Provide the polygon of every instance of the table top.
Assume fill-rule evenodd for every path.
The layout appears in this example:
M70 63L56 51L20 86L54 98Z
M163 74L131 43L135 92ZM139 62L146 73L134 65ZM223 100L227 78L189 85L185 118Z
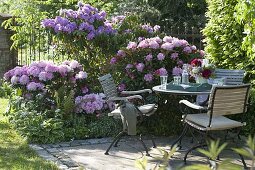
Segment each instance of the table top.
M209 95L210 94L210 90L198 92L194 92L179 90L163 89L161 89L161 85L157 85L159 86L155 86L151 89L157 93L166 93L170 94L183 95L207 95L205 94Z

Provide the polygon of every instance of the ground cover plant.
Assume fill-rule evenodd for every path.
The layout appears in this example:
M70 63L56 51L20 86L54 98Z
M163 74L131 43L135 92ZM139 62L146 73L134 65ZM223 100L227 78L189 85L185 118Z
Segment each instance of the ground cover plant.
M14 169L12 170L25 169L29 170L40 169L44 170L48 169L57 170L58 168L54 164L44 160L38 156L35 152L35 151L30 148L29 147L26 140L17 133L13 128L11 124L6 117L3 116L8 105L8 100L6 99L2 99L1 97L0 102L0 107L1 105L0 114L0 144L1 142L0 151L0 169Z

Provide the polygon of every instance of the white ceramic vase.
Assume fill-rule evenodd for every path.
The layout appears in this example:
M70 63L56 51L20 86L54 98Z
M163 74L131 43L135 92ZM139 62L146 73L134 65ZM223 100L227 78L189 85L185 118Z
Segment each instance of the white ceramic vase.
M196 83L200 84L207 83L207 79L205 79L205 78L201 76L197 76L196 79Z

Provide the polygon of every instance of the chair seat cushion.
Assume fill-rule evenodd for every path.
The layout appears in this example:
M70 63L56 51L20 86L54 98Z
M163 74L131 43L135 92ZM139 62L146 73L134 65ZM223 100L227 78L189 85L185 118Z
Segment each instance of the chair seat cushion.
M154 114L155 108L156 105L154 104L147 104L145 105L139 106L138 108L143 114L147 115L147 114L151 115L152 114L149 114L153 112Z
M138 108L144 115L149 116L153 114L156 110L156 105L154 104L147 104L145 105L139 106ZM120 108L118 108L112 111L113 112L108 113L108 116L120 116Z
M209 127L207 127L209 124L210 117L206 114L188 114L185 119L184 121L190 125L196 128L202 128L199 130L219 130L230 129L243 126L246 124L244 123L229 119L229 118L222 116L213 117L212 119L211 126Z
M118 108L112 111L113 112L108 113L108 116L120 117L120 108Z

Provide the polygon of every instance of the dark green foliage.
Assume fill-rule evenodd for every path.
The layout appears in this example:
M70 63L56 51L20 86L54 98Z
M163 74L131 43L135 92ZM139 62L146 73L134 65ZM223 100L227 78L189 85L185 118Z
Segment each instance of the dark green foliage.
M208 56L218 67L223 68L233 68L244 69L248 58L246 57L245 52L241 49L243 37L243 25L238 23L235 19L235 7L239 0L227 0L223 1L221 0L208 0L208 10L206 14L208 21L204 30L203 31L205 38L206 45L205 50Z
M102 137L106 137L113 136L120 132L122 127L122 124L120 119L114 119L111 117L106 116L108 115L103 115L99 117L98 116L97 120L96 120L92 122L88 125L89 132L91 137L97 137L95 138Z
M158 99L157 103L159 104L158 109L155 114L147 118L145 121L139 129L141 132L144 132L158 136L164 135L165 136L173 135L177 135L181 133L182 128L182 124L181 119L182 114L179 110L179 102L182 98L179 96L168 95L164 94L160 94L159 96L158 94Z
M204 26L205 20L204 13L205 15L206 5L205 0L159 0L161 1L155 0L151 0L146 2L153 7L160 11L160 20L159 24L165 27L166 32L168 28L172 26L175 27L186 27L190 29L192 28L190 27L196 27L200 28Z
M191 27L203 28L205 24L205 16L206 4L205 0L142 0L138 1L134 0L124 1L123 0L119 2L121 4L115 10L122 14L126 12L135 13L140 16L146 22L156 25L157 24L161 26L163 31L167 32L171 32L171 29L176 29L179 27L182 32L186 31L191 32Z
M248 108L248 112L244 115L244 120L247 124L244 128L244 133L245 135L252 134L250 135L255 135L255 125L254 127L255 119L255 90L254 87L251 91L250 96L250 104Z

